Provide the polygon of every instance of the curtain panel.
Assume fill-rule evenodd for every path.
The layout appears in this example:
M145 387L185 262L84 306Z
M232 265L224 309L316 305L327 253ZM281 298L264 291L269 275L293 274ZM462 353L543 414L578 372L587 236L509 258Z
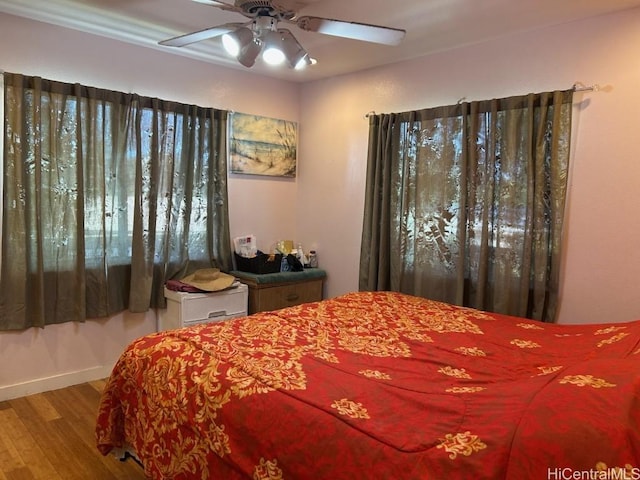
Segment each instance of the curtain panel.
M166 306L162 288L167 279L189 273L197 268L215 266L227 271L232 268L227 201L226 139L226 111L15 74L4 73L4 137L1 282L0 297L0 329L11 330L109 316L123 310L142 313L152 307Z
M548 321L555 320L558 299L562 230L568 170L573 89L474 102L401 113L373 115L370 120L364 218L360 261L359 288L363 290L394 290L465 306Z

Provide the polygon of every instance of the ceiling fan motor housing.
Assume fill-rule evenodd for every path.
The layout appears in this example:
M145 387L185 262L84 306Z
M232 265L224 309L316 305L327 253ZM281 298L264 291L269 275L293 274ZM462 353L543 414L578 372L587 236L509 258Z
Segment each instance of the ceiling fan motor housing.
M292 19L296 13L286 9L276 3L269 0L236 0L235 4L246 16L251 17L268 16L279 19Z

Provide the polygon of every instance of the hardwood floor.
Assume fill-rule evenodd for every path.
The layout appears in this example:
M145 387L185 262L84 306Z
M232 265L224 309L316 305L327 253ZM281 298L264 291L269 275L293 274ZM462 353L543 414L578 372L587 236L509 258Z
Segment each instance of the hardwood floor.
M122 462L112 455L102 456L95 446L94 428L100 394L104 387L105 381L96 381L67 388L11 400L0 403L0 480L91 480L106 479L141 480L145 479L142 468L133 460Z

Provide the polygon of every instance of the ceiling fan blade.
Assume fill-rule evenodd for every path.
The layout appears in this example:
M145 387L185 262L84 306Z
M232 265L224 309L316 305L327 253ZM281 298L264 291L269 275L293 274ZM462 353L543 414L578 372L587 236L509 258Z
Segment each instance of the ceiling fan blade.
M192 0L195 2L220 8L225 9L237 11L239 10L235 5L235 4L222 1L210 0Z
M295 19L297 26L303 30L369 42L387 45L398 45L403 39L406 33L406 30L375 25L309 16L303 16Z
M177 47L182 47L194 43L212 38L232 31L244 25L241 23L230 23L221 25L186 34L160 41L158 45Z

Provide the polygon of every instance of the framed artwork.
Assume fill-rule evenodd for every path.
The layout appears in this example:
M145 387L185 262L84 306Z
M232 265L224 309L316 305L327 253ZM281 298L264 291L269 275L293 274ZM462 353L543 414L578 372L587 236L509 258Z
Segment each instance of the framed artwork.
M297 166L297 123L289 121L241 113L233 112L229 114L229 161L231 173L261 175L289 177L295 177Z

